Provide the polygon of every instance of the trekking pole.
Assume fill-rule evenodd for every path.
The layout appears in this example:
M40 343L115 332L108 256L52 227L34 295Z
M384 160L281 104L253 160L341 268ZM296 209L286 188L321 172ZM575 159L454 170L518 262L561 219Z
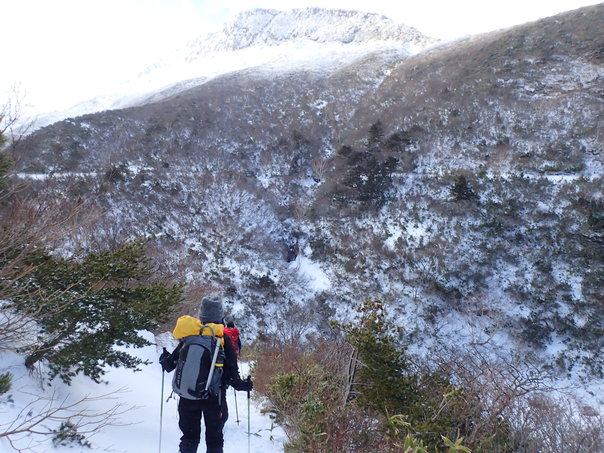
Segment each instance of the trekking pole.
M248 421L247 433L248 441L248 453L250 453L251 430L250 425L250 390L248 390L247 393L247 401ZM247 380L249 381L250 380L250 376L248 376Z
M163 413L163 409L164 389L164 385L165 371L162 365L162 375L161 392L160 413L159 437L159 453L161 453L162 441L162 435ZM166 348L164 347L162 351L167 352Z
M238 411L237 399L236 392L236 391L233 387L234 399L235 401L236 417L237 418L236 421L239 426L240 421Z

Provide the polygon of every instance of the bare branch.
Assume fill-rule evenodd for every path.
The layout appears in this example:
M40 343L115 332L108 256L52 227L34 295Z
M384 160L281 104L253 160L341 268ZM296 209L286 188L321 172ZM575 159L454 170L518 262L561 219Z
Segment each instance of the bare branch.
M32 442L31 436L38 439L56 434L56 430L51 427L69 421L80 435L91 435L109 426L126 426L132 424L120 422L120 417L127 412L136 408L119 402L104 410L92 410L87 408L92 404L104 401L117 399L120 393L124 393L126 389L122 388L110 393L94 396L87 395L71 402L69 396L58 399L55 391L49 398L30 394L33 399L25 406L21 410L13 420L4 424L0 424L0 438L7 438L12 447L19 452L31 450L31 446L19 446L23 439ZM51 425L47 425L50 421Z

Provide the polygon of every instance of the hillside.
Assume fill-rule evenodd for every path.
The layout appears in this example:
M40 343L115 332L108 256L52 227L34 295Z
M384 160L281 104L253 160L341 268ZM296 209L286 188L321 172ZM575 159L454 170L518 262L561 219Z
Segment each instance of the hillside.
M518 27L437 46L414 55L401 45L350 52L347 58L309 68L275 62L185 83L147 98L143 105L71 118L36 131L14 150L19 179L31 181L30 189L84 202L96 219L61 243L65 251L94 250L140 236L154 237L151 245L167 270L192 283L225 287L231 309L247 333L280 333L284 324L292 327L292 336L319 332L326 319L348 319L356 303L374 297L385 301L391 322L406 327L402 341L421 351L444 344L482 346L487 350L527 356L535 352L544 367L590 380L602 378L604 231L603 186L604 88L604 5L597 5Z

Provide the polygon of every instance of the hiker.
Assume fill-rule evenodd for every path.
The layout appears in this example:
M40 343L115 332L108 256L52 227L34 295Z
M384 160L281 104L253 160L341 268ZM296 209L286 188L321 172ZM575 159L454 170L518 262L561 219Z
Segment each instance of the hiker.
M236 352L237 356L239 356L242 347L240 335L240 331L236 328L233 320L229 320L226 327L223 332L229 336Z
M173 381L173 391L180 396L178 405L179 427L182 432L179 449L179 453L196 453L200 440L202 415L204 420L207 453L223 453L223 428L228 416L228 410L226 398L226 389L230 385L236 390L249 392L254 388L251 379L244 380L240 379L235 350L229 336L223 335L222 312L222 298L218 296L207 296L202 299L199 312L199 319L188 316L182 316L178 320L172 335L181 341L172 353L164 352L160 357L160 363L164 371L169 372L177 368ZM205 366L206 355L197 353L188 354L192 350L190 344L204 340L210 341L210 335L224 344L216 355L213 379L203 379L211 381L214 392L210 391L194 392L200 387L194 384L184 389L178 387L184 379L185 369L190 363L184 364L186 357L195 357L198 372L193 379L198 379L204 372L200 370ZM212 369L208 363L207 368ZM218 389L213 388L218 384Z

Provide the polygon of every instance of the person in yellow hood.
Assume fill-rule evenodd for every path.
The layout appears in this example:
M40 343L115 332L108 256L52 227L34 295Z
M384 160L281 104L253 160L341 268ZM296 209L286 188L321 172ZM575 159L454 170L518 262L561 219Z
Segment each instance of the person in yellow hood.
M201 435L201 420L203 416L205 427L205 440L208 453L223 453L223 428L228 416L228 408L226 402L226 390L230 384L235 390L250 392L253 388L253 384L250 378L244 381L240 378L235 349L228 335L224 335L222 299L220 295L205 296L201 302L199 313L199 319L189 316L184 316L179 319L172 335L181 342L172 353L164 352L160 357L160 363L164 371L169 372L173 371L177 366L186 338L197 335L212 335L220 340L223 345L222 372L220 394L217 398L197 399L190 399L182 395L178 402L179 426L182 433L179 448L179 453L196 453ZM202 324L205 328L201 331Z

